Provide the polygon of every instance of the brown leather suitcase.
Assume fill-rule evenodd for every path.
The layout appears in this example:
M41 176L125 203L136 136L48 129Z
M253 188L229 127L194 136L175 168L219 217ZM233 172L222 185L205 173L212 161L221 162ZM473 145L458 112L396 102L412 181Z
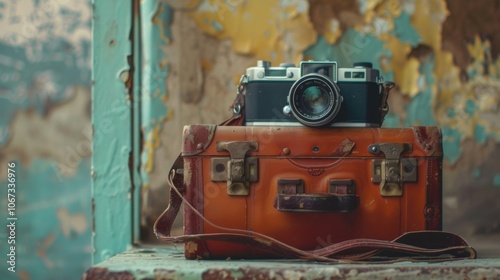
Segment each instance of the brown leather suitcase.
M184 230L186 235L218 233L230 233L234 229L264 234L291 246L304 250L318 249L334 243L356 238L391 240L406 232L425 230L442 230L442 131L436 127L386 128L338 128L231 126L201 125L189 125L184 128L182 154L184 162L184 197L204 218L188 207L184 206ZM241 258L270 257L269 253L250 245L236 244L220 241L194 240L185 243L185 255L187 259L206 258Z

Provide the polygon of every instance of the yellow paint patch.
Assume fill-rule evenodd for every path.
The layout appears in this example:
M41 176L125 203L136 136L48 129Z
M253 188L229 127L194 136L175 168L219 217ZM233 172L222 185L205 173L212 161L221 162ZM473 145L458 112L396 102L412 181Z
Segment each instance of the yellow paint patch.
M163 21L160 16L162 14L163 10L163 5L158 5L158 8L153 16L151 20L153 24L159 25L158 26L160 30L160 35L161 39L167 43L167 44L171 42L170 41L168 37L165 35L167 34L165 29L166 25Z
M490 72L490 77L487 78L484 67L484 63L487 62L491 65L493 69L497 69L495 65L491 60L490 49L490 43L487 41L482 42L477 36L473 43L466 46L473 60L467 69L468 73L475 73L471 79L464 83L460 81L460 68L453 63L453 56L450 52L438 50L436 53L436 60L435 74L437 82L437 88L438 94L434 94L435 116L438 123L457 129L464 138L470 137L474 137L476 125L481 125L486 133L500 133L500 127L495 123L499 116L497 105L500 99L500 81L494 78L495 74ZM451 110L455 113L451 116L447 113ZM469 108L475 105L474 109Z
M308 1L254 0L250 1L236 0L232 1L212 0L207 0L202 2L197 10L188 13L203 31L220 39L232 39L232 47L236 53L255 55L258 59L269 60L275 64L285 61L289 61L297 63L302 59L302 52L308 47L316 42L317 35L308 16Z
M449 13L446 7L445 0L417 0L419 1L414 1L415 11L411 18L411 22L418 32L421 38L422 43L432 47L436 51L441 50L441 37L442 25Z
M153 169L154 163L154 153L155 149L159 146L160 140L160 126L160 124L152 125L151 131L148 134L146 142L144 144L145 152L147 155L147 160L145 166L145 170L147 173L151 173Z
M403 43L393 36L388 36L386 40L386 47L391 51L392 55L390 62L390 68L394 70L394 81L399 88L401 93L413 97L418 93L419 89L417 83L419 75L419 68L420 64L418 60L414 58L407 58L411 51L411 47L408 43Z
M330 19L330 20L327 25L326 31L322 34L326 41L330 44L334 44L342 34L342 30L340 28L340 24L338 20L336 19Z
M369 33L381 39L387 39L384 37L389 35L388 32L394 29L394 19L400 16L401 12L401 7L399 1L393 0L371 0L364 3L364 5L360 7L360 14L362 14L364 18L364 22L355 26L355 28L358 32L365 33Z

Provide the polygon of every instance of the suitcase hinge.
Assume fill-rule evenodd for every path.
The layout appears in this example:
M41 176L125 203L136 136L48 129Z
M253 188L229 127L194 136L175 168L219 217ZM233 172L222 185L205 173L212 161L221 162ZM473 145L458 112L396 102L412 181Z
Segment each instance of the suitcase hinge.
M368 147L368 151L373 154L378 155L382 153L385 155L385 159L374 159L372 162L372 183L380 183L380 194L383 196L403 196L403 186L405 182L417 182L417 160L414 158L402 158L401 154L412 151L412 144L406 143L381 143L379 144L373 144Z
M256 157L250 157L246 158L246 154L251 151L258 151L258 142L234 141L228 142L217 142L216 147L217 152L228 151L230 154L230 160L226 157L222 158L212 158L211 167L211 177L212 181L227 181L227 191L228 195L241 196L249 195L250 187L250 182L256 182L258 178L258 161Z

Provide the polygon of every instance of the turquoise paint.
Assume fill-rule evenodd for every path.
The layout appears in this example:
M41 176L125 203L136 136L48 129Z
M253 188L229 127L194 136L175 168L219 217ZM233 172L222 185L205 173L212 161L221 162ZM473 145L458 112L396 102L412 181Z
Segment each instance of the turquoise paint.
M94 0L94 8L92 78L94 82L92 94L93 99L92 106L93 111L92 122L95 130L99 123L107 121L111 124L102 133L100 142L94 137L92 161L92 193L94 209L93 216L94 229L93 242L94 251L92 262L97 263L118 253L126 250L132 244L132 183L129 168L129 161L132 150L132 108L126 93L130 91L120 78L120 73L131 70L127 60L132 53L132 44L129 39L132 28L132 4L125 5L120 1Z
M161 119L167 115L168 111L162 99L167 95L167 90L165 81L168 74L168 65L159 65L164 58L164 53L163 48L169 43L161 38L171 39L169 28L173 18L171 8L163 2L159 2L155 0L146 0L141 2L140 10L141 16L141 56L142 62L140 87L141 101L141 117L145 135L147 135L154 125L158 125ZM157 24L158 20L162 26ZM164 35L161 31L165 31Z
M423 125L428 126L436 125L436 121L432 113L432 107L433 91L432 86L435 82L435 79L433 75L434 67L434 57L431 57L430 59L420 64L419 71L420 75L423 75L425 83L425 87L421 88L421 90L411 101L406 108L408 113L405 122L405 126L419 125Z
M433 115L430 111L431 111L432 91L431 89L427 89L418 93L411 101L406 107L408 113L405 121L404 126L428 126L437 125Z
M401 127L400 120L398 116L397 115L388 113L385 117L383 123L382 127Z
M487 133L486 129L482 125L478 124L476 124L474 128L474 140L479 143L484 144L489 138L494 136L493 133Z
M7 128L15 113L18 109L34 108L38 114L42 115L46 114L47 105L64 102L67 97L66 93L69 88L77 85L89 87L90 69L79 65L78 60L90 60L90 42L81 42L82 53L77 53L71 49L67 50L70 45L67 41L61 38L54 38L47 42L37 42L40 46L29 58L26 53L34 51L35 46L16 47L0 42L0 53L7 58L0 61L0 129L4 128L4 133L0 133L0 146L5 144L9 136ZM41 81L53 83L54 87L40 87ZM42 80L37 83L37 79Z
M493 185L499 187L500 185L500 174L497 173L497 175L496 173L493 179Z
M402 12L400 16L394 19L393 24L394 22L394 29L390 33L398 38L400 42L409 43L413 47L417 46L421 41L421 37L416 29L412 26L411 21L410 15L406 12Z
M500 273L500 265L498 259L488 258L459 260L447 262L413 262L407 261L394 264L370 264L348 263L330 264L307 261L265 260L205 260L201 261L185 260L181 248L172 246L164 246L160 248L134 249L104 262L89 272L88 276L102 275L103 271L109 272L117 279L181 279L185 280L212 279L330 279L334 278L361 279L427 279L431 278L444 279L479 278L478 275L486 279L496 279Z
M447 117L451 118L455 118L456 116L456 110L453 108L449 108L446 113Z
M215 31L220 32L223 30L223 26L218 22L217 21L213 21L212 20L211 25L215 30Z
M479 168L475 168L473 171L473 172L472 176L476 178L480 177L481 173L481 172Z
M469 98L470 99L467 99L465 107L465 111L469 116L473 116L475 112L476 112L478 108L474 100Z
M309 58L315 60L330 60L337 61L339 67L352 67L353 62L364 61L372 62L374 68L380 69L379 60L382 55L386 55L388 51L384 50L383 42L373 36L368 34L364 34L349 28L343 34L335 44L331 45L325 40L323 36L318 36L317 42L306 50L304 51L304 55ZM384 77L388 79L393 77Z
M2 279L19 279L19 271L23 271L30 275L32 279L65 279L77 278L90 264L90 244L92 220L89 204L90 200L90 181L88 175L90 171L90 159L84 159L79 166L75 176L61 178L53 171L55 163L47 160L37 159L28 166L24 166L18 162L15 167L16 177L16 253L17 259L16 274L5 274L7 267L5 261L0 264ZM61 209L65 209L71 215L80 214L84 216L88 226L81 234L73 230L69 236L65 236L61 230L62 225L56 213ZM7 206L6 196L2 194L0 202L0 208L6 211L0 211L0 219L6 222ZM7 247L2 245L0 253L3 257L7 254ZM1 241L7 240L6 231L2 230L0 236ZM2 179L0 186L7 186L7 181ZM43 252L43 258L36 253ZM46 259L52 266L48 266ZM7 190L2 188L2 192Z
M333 45L328 44L322 36L318 36L318 41L304 52L305 56L311 59L318 60L333 60L337 61L340 67L349 67L354 61L371 61L374 67L380 69L379 60L381 56L392 57L390 50L384 48L384 43L373 36L363 34L352 29L347 29L337 43ZM420 75L423 75L424 83L424 87L420 88L420 92L416 95L406 107L407 113L407 117L402 123L397 116L391 114L387 115L384 123L384 127L391 127L423 125L431 126L434 125L439 125L432 113L433 91L432 87L435 82L434 73L434 57L430 57L428 60L421 63L419 70ZM444 158L451 163L455 162L459 159L461 152L461 144L462 136L458 130L447 127L442 127L443 131ZM392 33L399 38L399 39L412 45L418 44L421 39L415 29L411 27L410 17L404 13L395 20L395 29ZM393 72L397 70L391 69L387 73L381 72L385 80L393 80ZM467 112L472 115L477 109L474 103L468 102ZM476 132L476 139L484 139L485 136L479 127ZM451 108L447 113L451 117L457 113Z
M166 80L169 69L167 65L161 65L160 62L165 60L165 56L163 48L168 44L171 39L171 33L169 29L173 18L172 9L164 3L154 0L141 1L141 48L143 62L141 72L141 110L141 129L146 142L156 141L150 138L150 132L156 127L161 127L163 119L167 116L168 110L163 100L167 95ZM141 167L141 180L143 185L149 183L149 174ZM141 158L141 163L147 163L150 150L145 146ZM136 148L141 149L141 147Z
M139 100L141 100L141 106L138 106L134 113L141 118L134 121L138 138L140 130L143 135L145 142L157 141L151 138L151 131L156 128L161 128L162 124L168 113L168 109L164 101L168 94L165 80L166 81L169 70L169 66L161 63L165 61L164 49L172 38L170 28L173 18L173 11L166 3L155 0L145 0L140 2L140 23L135 24L138 29L136 38L139 38L136 53L140 53L140 62L135 65L141 65L134 82L141 86L135 90ZM140 238L140 207L141 187L149 183L149 175L144 167L144 163L148 163L150 151L147 146L139 146L139 138L134 146L135 170L136 174L134 183L137 187L134 191L135 200L134 204L137 206L134 212L134 240L138 241ZM141 150L143 154L139 154Z
M442 127L443 139L443 148L444 158L451 164L456 163L460 157L462 151L461 146L462 135L458 129L454 129L447 126Z
M69 177L61 176L57 168L57 162L48 159L52 155L47 155L45 159L34 159L26 165L17 164L16 213L18 219L16 225L16 251L17 257L16 274L7 273L6 259L2 257L0 279L20 279L19 270L32 279L69 279L78 278L91 262L90 240L91 236L90 159L83 159L77 166L76 175ZM0 27L10 31L0 42L0 158L4 157L2 147L7 144L12 131L10 125L16 113L26 110L32 110L35 114L46 116L54 106L63 106L68 98L68 91L77 86L90 87L90 40L82 36L80 42L72 42L71 38L52 32L50 38L46 40L23 34L23 30L16 30L7 24ZM47 10L40 6L40 1L24 1L20 4L15 1L1 1L0 6L0 17L8 17L9 24L21 19L16 15L16 5L23 5L23 9L34 9L33 16L46 16ZM60 208L72 215L76 214L83 215L87 223L87 227L81 234L71 230L69 236L63 234L57 212ZM30 18L26 24L36 24L36 32L50 32L56 28L51 24L43 24L35 18ZM0 202L0 219L5 222L7 212L6 195L2 194ZM81 16L73 17L71 26L87 26L90 31L90 20L82 22ZM2 230L0 234L0 255L6 256L5 236L6 231ZM58 17L65 15L60 10L51 12L50 16ZM21 39L22 45L13 45L16 38ZM0 186L6 185L6 180L0 180ZM67 135L68 142L75 138L71 135ZM7 189L0 187L2 193ZM76 143L65 143L71 145Z
M477 76L481 74L476 68L470 68L466 70L467 72L467 73L469 80L472 80L477 77Z

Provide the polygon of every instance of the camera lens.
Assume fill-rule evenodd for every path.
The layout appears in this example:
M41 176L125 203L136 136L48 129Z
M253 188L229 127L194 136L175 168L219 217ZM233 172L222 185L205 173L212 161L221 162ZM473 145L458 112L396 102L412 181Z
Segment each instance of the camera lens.
M297 120L304 125L316 127L325 125L331 122L338 112L340 108L341 98L339 89L337 85L327 77L323 75L312 73L304 76L297 80L291 87L289 95L289 102L292 113Z

